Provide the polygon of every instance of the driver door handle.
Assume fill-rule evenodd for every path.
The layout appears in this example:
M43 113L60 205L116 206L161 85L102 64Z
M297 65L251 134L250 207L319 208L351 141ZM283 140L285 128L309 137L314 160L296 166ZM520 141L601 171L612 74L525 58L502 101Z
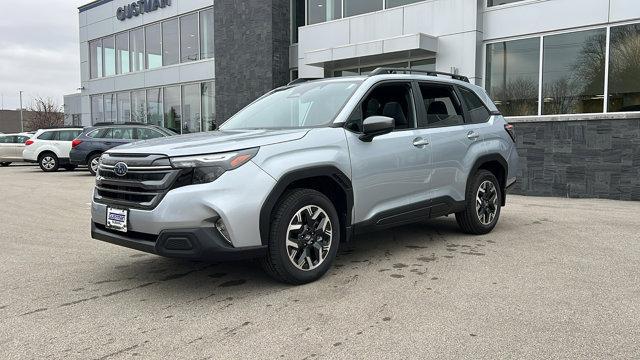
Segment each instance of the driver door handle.
M413 144L415 147L422 148L429 145L430 144L429 141L420 137L418 137L413 140Z
M469 140L476 141L479 137L480 135L477 133L473 131L469 131L471 132L468 132L467 137Z

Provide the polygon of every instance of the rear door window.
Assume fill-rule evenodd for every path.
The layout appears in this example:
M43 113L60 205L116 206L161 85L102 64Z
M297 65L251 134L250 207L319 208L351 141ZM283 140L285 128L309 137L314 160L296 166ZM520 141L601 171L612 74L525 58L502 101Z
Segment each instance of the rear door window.
M113 139L122 140L131 140L135 137L133 137L133 132L134 128L130 127L125 127L127 128L113 128L112 131L112 137Z
M467 122L475 124L487 122L491 116L489 111L484 104L476 94L472 91L468 89L463 87L459 87L460 92L463 98L467 108L469 115L469 119L467 119Z
M153 129L147 128L137 128L137 139L142 140L147 140L157 138L165 136L159 132Z
M422 96L423 104L425 109L426 117L420 119L418 128L429 128L453 126L464 124L464 120L462 108L455 94L454 90L451 86L436 84L420 83L420 89Z

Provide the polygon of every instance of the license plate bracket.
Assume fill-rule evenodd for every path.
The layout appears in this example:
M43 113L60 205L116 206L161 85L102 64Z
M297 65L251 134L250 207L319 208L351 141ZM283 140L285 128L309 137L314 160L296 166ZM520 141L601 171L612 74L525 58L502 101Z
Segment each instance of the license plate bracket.
M108 229L126 233L128 230L128 210L115 208L107 207L106 220L106 228Z

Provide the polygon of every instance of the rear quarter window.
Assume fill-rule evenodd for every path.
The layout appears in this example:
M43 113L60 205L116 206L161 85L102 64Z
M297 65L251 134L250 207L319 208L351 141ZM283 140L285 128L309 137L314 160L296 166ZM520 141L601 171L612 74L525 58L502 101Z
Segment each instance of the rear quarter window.
M57 137L57 132L53 131L49 131L47 132L43 132L43 133L39 135L37 139L42 140L55 140Z
M463 98L469 114L470 119L468 119L468 122L476 124L479 123L484 123L488 121L491 115L485 104L482 101L473 91L463 87L459 87L460 92Z

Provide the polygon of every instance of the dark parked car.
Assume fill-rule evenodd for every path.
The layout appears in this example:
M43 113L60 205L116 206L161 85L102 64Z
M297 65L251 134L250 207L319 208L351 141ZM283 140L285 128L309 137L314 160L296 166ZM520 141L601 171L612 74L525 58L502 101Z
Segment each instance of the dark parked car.
M98 165L99 159L102 153L114 147L132 142L177 135L174 131L165 128L153 125L137 124L127 123L125 124L101 124L96 126L85 128L81 134L72 142L72 148L70 152L70 162L74 165L88 166L90 172L95 175Z

